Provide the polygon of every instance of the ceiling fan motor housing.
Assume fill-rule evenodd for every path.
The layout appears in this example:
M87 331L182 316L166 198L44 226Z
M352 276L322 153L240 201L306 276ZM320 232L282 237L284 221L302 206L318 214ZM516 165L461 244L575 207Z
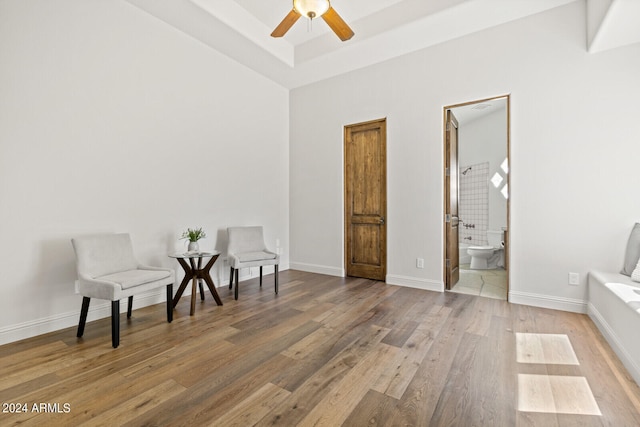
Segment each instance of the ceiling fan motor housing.
M303 16L305 16L311 19L324 15L328 11L330 7L330 0L293 0L293 6L295 10Z

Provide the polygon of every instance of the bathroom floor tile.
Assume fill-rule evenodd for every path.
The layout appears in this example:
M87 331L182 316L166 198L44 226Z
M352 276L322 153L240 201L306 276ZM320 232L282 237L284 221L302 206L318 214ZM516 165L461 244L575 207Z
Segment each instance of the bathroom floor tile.
M522 412L536 412L570 414L589 415L602 415L585 377L518 374L518 410Z
M505 288L488 284L483 285L479 295L485 297L504 300L505 298L506 292Z
M516 333L517 363L547 364L580 365L568 336L563 334Z
M482 270L482 274L486 276L502 276L505 271L501 269L488 269L486 270Z
M503 289L503 294L505 289L506 290L507 286L506 281L506 275L484 275L483 273L482 277L485 285L490 285Z
M450 291L455 292L481 296L490 298L507 300L507 271L503 269L483 270L472 270L468 268L470 264L464 264L460 266L460 278L458 283Z
M483 284L482 277L478 275L472 274L467 274L461 273L459 281L456 286L460 286L477 288L479 291Z
M481 287L467 286L461 285L459 282L452 290L453 292L458 293L470 295L474 295L478 296L480 295Z

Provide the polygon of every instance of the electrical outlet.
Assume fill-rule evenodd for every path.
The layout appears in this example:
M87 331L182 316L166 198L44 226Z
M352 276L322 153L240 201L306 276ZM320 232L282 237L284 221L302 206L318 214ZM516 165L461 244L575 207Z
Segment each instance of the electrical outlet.
M579 274L570 272L568 276L568 284L576 286L579 285Z
M417 258L416 261L416 267L421 269L424 268L424 259L422 258Z

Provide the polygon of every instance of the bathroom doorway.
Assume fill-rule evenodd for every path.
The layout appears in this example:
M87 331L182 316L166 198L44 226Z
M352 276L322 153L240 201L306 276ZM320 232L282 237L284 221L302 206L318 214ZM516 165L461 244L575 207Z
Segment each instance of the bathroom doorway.
M509 107L510 97L506 95L444 107L445 133L445 166L444 259L444 269L445 287L448 291L508 300L509 280L509 186L510 122ZM451 117L455 117L458 126L451 126Z

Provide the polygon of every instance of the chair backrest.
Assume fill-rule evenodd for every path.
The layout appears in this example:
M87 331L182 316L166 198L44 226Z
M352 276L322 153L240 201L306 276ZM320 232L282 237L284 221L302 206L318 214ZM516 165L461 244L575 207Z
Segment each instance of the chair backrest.
M264 251L266 248L263 236L263 226L249 226L247 227L230 227L227 229L228 233L228 253L239 253Z
M132 270L138 268L138 263L134 255L130 235L125 233L119 234L105 234L74 238L72 240L77 262L77 269L78 275L84 274L93 277L97 277L122 271Z

